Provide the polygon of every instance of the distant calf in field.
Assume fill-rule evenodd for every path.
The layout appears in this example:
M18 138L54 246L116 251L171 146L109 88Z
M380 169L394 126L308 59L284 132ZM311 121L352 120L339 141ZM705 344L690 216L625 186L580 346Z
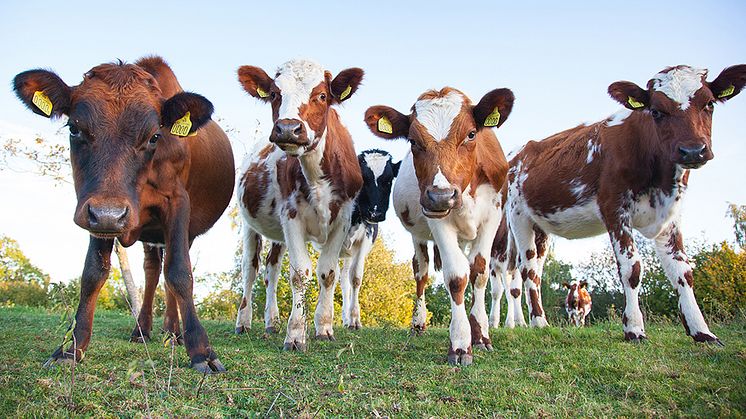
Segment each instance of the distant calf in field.
M412 322L414 330L424 330L426 318L424 291L428 281L428 241L434 241L439 251L445 283L449 290L451 305L450 342L448 353L448 363L468 365L473 361L472 346L492 349L484 301L491 247L502 215L502 200L500 192L507 172L507 161L492 128L503 124L512 110L514 95L509 89L497 89L488 93L475 105L460 91L447 87L440 90L431 90L420 95L407 116L387 106L373 106L366 111L365 122L374 134L385 139L406 139L412 147L404 159L393 192L393 205L402 224L411 234L415 252L412 263L417 286L417 300ZM470 281L473 287L470 316L465 310L465 288Z
M655 242L657 253L667 276L678 294L680 316L687 334L697 341L720 342L707 326L694 297L692 268L684 249L679 217L682 199L687 188L690 170L699 168L714 157L711 138L712 115L716 104L727 101L737 95L746 83L746 64L727 68L713 81L706 81L707 71L686 66L669 67L654 76L644 89L629 81L614 82L608 89L609 94L626 108L603 121L579 126L559 133L539 142L531 141L511 160L508 181L507 217L509 227L517 245L518 269L529 293L531 324L545 325L546 321L540 297L541 268L535 238L540 234L554 234L570 239L594 236L607 232L610 238L624 290L626 305L622 319L625 340L636 341L646 338L638 297L643 266L632 236L633 229Z
M563 281L562 285L568 292L565 301L565 307L570 322L576 326L584 326L586 316L590 314L592 302L591 297L587 290L587 281L573 281L569 283Z
M225 371L209 343L208 337L197 316L192 294L193 285L189 249L194 239L212 227L228 205L233 191L234 173L233 155L227 136L211 118L213 106L205 97L183 91L171 69L160 57L148 57L131 64L117 63L100 65L88 71L79 85L69 86L54 73L44 70L32 70L17 75L14 81L15 94L35 113L48 117L68 116L70 136L70 153L77 203L74 222L90 232L90 241L82 275L80 300L75 319L73 337L69 348L60 347L52 355L49 362L81 360L90 341L97 297L109 274L111 254L115 237L126 247L139 240L144 243L146 284L143 305L132 339L148 340L151 332L153 297L163 265L168 299L164 329L180 337L179 317L184 325L184 341L193 368L204 373Z

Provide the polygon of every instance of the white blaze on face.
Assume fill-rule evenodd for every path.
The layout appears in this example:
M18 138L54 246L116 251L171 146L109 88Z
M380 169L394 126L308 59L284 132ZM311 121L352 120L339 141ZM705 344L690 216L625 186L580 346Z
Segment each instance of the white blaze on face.
M416 119L436 141L441 141L447 137L453 122L456 117L461 111L464 99L462 95L456 92L451 92L444 96L432 99L426 99L420 100L415 103Z
M275 83L280 90L281 96L281 103L278 114L278 119L296 119L302 121L307 131L309 139L316 138L316 133L308 126L307 122L301 119L299 114L301 106L309 103L312 90L325 80L325 73L323 68L318 64L309 60L292 60L285 63L278 68Z
M702 80L707 73L707 69L697 69L686 66L686 67L675 68L665 73L660 73L653 77L654 82L653 87L655 90L663 93L671 99L679 103L682 110L686 110L689 106L690 100L699 89L703 87Z
M433 186L437 188L446 189L451 187L451 184L443 174L439 166L436 174L433 179Z
M367 153L364 155L364 159L368 167L372 172L374 176L376 187L378 178L382 175L387 165L390 160L390 156L375 152L371 153Z

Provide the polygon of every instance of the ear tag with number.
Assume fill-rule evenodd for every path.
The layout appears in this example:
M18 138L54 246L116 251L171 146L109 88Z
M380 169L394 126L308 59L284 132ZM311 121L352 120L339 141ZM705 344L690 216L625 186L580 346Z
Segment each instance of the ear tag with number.
M631 107L635 109L637 109L641 108L645 106L643 103L637 101L633 98L630 95L628 98L628 102Z
M257 87L256 91L260 98L265 98L269 96L269 95L266 91L259 87Z
M392 134L393 132L393 127L390 121L384 116L383 116L378 120L377 127L378 131L383 133Z
M493 127L498 125L501 117L500 113L497 107L496 107L492 113L487 116L484 122L484 126L487 127Z
M42 91L36 91L33 96L32 103L41 111L48 116L50 116L52 112L53 105L47 95Z
M346 89L340 94L339 100L341 101L348 97L350 95L351 91L351 87L349 84Z
M171 129L171 134L182 137L185 137L189 135L192 125L190 118L190 112L188 111L185 115L174 123Z
M717 97L720 98L724 98L730 96L734 93L735 89L734 85L730 85L729 87L724 90L720 93L719 93Z

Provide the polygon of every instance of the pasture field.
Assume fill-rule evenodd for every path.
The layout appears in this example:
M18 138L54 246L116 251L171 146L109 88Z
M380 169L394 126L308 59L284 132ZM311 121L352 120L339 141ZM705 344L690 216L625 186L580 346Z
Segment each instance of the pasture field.
M42 369L42 363L64 335L59 312L22 308L0 308L0 352L5 360L0 365L0 416L183 416L206 417L251 416L327 417L332 416L378 417L607 416L746 416L746 323L742 321L710 325L727 346L721 348L691 342L679 324L660 322L647 325L649 341L642 344L624 343L620 323L603 323L582 329L559 327L492 331L495 352L476 352L474 366L459 369L446 365L447 328L430 328L423 336L410 337L407 329L377 328L351 332L338 328L336 342L310 341L307 354L281 352L283 334L266 337L258 321L248 335L235 336L231 321L204 321L212 343L229 372L215 376L202 376L185 367L189 362L183 347L177 347L172 359L170 346L163 344L158 334L148 346L128 342L133 320L125 314L99 311L95 320L93 340L84 362L75 368L73 386L70 366Z

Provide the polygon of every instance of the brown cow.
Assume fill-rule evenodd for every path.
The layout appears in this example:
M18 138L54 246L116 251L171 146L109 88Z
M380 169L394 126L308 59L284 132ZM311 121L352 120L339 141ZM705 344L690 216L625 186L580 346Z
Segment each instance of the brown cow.
M714 81L706 82L707 71L684 66L669 67L653 77L644 90L632 82L623 81L610 84L609 94L627 108L603 121L570 129L538 142L531 141L511 160L508 191L508 223L517 245L518 267L529 294L531 322L538 325L546 324L540 297L540 273L534 239L536 231L572 238L589 237L608 232L614 250L626 300L623 322L625 339L635 341L646 338L638 298L642 264L632 237L632 229L655 241L657 252L667 276L678 293L681 317L687 334L697 341L720 342L707 326L694 297L692 269L684 250L679 218L682 198L686 189L691 169L699 168L712 158L711 131L712 114L716 103L726 101L738 94L746 83L746 64L725 69Z
M568 290L565 302L565 306L570 322L576 326L580 327L585 325L585 319L590 313L592 305L591 297L587 290L587 281L573 281L569 283L563 281L562 286Z
M247 93L272 105L273 129L267 145L245 159L238 188L240 207L244 225L242 271L244 291L236 322L236 333L242 333L250 328L252 319L252 289L259 265L262 236L282 245L273 246L274 257L279 260L287 246L291 270L291 283L293 303L284 346L286 350L306 350L305 326L306 322L305 291L310 279L312 265L306 245L310 241L321 249L316 270L320 291L314 319L317 339L333 339L333 294L339 274L339 255L349 230L355 199L363 184L362 175L351 137L332 107L351 97L357 89L364 73L359 67L344 70L334 77L315 62L304 60L292 60L279 67L273 79L258 67L244 66L238 69L239 80ZM275 301L268 301L266 327L271 330L278 316ZM267 284L268 294L275 295L277 274L267 276L273 282Z
M450 292L452 314L450 329L449 363L467 365L472 362L472 345L492 349L484 301L491 247L502 213L501 189L507 172L507 162L493 130L484 128L501 126L512 110L514 95L509 89L496 89L486 94L476 106L460 91L447 87L440 90L427 91L417 99L409 116L385 106L373 106L366 111L365 120L372 132L385 139L407 138L412 148L403 161L393 192L394 208L404 227L411 233L414 246L413 268L417 286L417 300L412 323L413 329L421 330L425 328L426 313L424 290L428 280L427 242L433 240L439 251L445 282ZM472 313L467 317L463 295L468 282L473 285ZM468 256L463 252L467 245L470 249Z
M116 63L99 65L88 71L78 86L68 86L54 73L44 70L30 70L15 76L14 85L17 96L35 113L49 117L68 116L71 160L77 201L74 222L91 233L90 242L81 280L81 294L74 325L73 343L67 350L59 346L47 363L81 360L90 340L97 296L109 274L111 254L114 238L127 247L139 240L145 243L146 290L139 321L142 330L135 328L132 338L148 339L152 322L152 302L165 249L165 276L169 303L164 328L179 335L179 313L184 324L184 341L193 368L201 372L219 372L225 370L210 346L207 335L197 316L192 295L192 280L189 250L192 241L215 223L228 205L232 192L234 169L232 151L226 135L211 119L213 105L201 95L184 92L168 65L160 57L147 57L133 64Z

